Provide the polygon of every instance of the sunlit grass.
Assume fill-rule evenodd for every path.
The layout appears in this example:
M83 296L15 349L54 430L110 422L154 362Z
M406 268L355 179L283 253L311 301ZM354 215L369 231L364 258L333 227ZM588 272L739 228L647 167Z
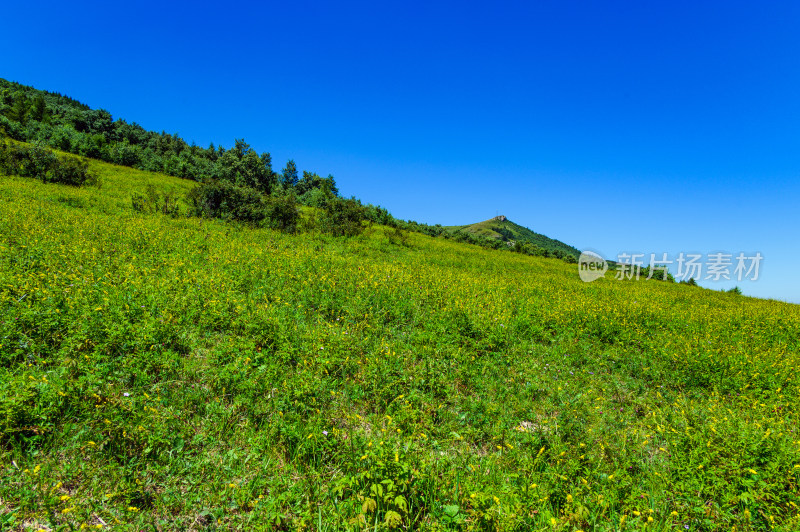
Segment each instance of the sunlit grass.
M150 185L182 195L193 184L176 179L93 162L102 186L77 189L13 177L0 177L0 528L253 529L355 530L361 527L439 530L758 530L799 528L800 437L797 416L800 307L659 282L579 281L577 266L410 234L404 246L379 226L349 240L306 234L293 236L210 221L135 213L130 198Z

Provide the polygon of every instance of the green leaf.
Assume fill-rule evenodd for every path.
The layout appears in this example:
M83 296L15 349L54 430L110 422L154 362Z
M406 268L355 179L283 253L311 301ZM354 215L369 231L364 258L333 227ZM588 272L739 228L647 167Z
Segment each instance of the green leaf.
M400 514L394 511L387 511L385 518L385 524L391 528L396 528L402 525L402 518Z
M365 514L369 513L373 511L377 508L377 505L375 500L370 498L366 498L363 503L362 506L362 513Z
M445 514L451 517L454 517L458 514L459 510L459 506L457 505L448 505L444 507L444 510Z
M404 513L407 513L409 508L408 501L404 496L401 495L394 498L394 503L397 508Z

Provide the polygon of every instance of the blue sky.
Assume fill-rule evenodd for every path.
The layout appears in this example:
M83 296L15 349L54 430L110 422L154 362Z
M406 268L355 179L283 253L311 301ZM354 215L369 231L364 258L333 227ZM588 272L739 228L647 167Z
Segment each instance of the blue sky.
M334 175L343 194L387 207L396 217L446 225L469 223L501 214L536 231L614 259L620 253L759 252L764 256L758 282L705 283L717 289L738 285L748 294L800 302L800 280L797 275L800 181L800 3L774 2L761 6L744 2L575 2L561 1L526 3L427 3L401 2L323 3L37 2L35 11L19 2L4 6L0 30L0 77L68 95L150 129L176 132L190 141L228 145L243 137L257 150L271 152L277 169L292 157L301 169Z

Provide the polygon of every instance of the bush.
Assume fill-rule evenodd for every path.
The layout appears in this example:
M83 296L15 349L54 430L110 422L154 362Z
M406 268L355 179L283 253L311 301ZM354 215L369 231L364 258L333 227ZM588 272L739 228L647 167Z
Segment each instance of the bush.
M268 212L267 206L263 200L261 195L257 190L245 187L240 187L224 181L214 180L202 184L190 191L187 198L194 215L209 218L217 218L225 220L234 220L252 223L258 223L267 218Z
M654 267L651 274L651 266L641 268L640 275L646 279L664 281L671 282L669 283L675 282L674 276L662 267Z
M331 193L322 189L318 188L309 191L301 195L299 199L301 203L305 205L322 209L327 209L329 205L332 201L336 201L336 197Z
M132 207L136 212L151 213L159 213L177 217L180 213L180 208L177 199L172 192L168 192L163 195L159 194L153 185L148 185L144 194L134 193L132 196Z
M265 224L271 227L285 232L292 233L296 231L300 216L298 211L296 197L292 194L264 198L259 190L253 188L238 186L224 180L213 180L200 185L189 192L188 199L192 214L202 217L241 221L256 224Z
M354 236L360 234L364 228L363 222L368 220L365 209L358 200L352 198L350 199L337 199L329 203L321 220L321 227L323 231L336 236Z
M278 196L270 197L267 203L267 214L270 226L283 232L292 233L296 232L300 216L297 206L297 202L294 194L289 194L284 196Z
M87 184L97 184L97 177L89 170L87 161L73 156L59 157L52 151L40 145L35 145L31 147L4 141L0 143L0 172L39 179L46 183L56 183L74 186L81 186Z
M393 244L397 245L408 246L408 233L400 228L395 226L392 231L388 231L387 234L389 241Z
M88 161L69 156L62 159L57 159L56 162L45 175L45 182L57 183L75 186L79 186L87 184L97 184L97 177L88 170Z
M374 223L387 226L392 226L395 221L394 219L387 209L382 207L369 204L363 207L366 219Z
M140 161L140 149L136 146L131 144L127 141L117 142L106 146L103 159L118 165L133 167L137 166Z
M6 116L0 115L0 135L4 135L17 140L22 140L24 136L24 130L19 123L8 119Z

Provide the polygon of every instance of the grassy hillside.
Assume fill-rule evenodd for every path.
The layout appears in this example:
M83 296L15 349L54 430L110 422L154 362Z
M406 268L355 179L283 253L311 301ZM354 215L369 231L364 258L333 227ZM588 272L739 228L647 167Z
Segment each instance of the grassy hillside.
M130 199L149 185L181 195L195 184L189 181L93 162L102 186L74 188L14 176L0 179L0 530L359 530L799 530L800 435L798 431L800 307L659 282L580 281L574 264L484 249L413 233L398 239L395 231L373 226L356 238L337 238L310 233L295 236L214 221L136 213Z
M486 238L500 240L508 243L519 242L532 244L550 253L558 253L576 258L580 257L580 250L560 241L532 231L509 220L504 216L498 216L488 220L468 225L447 227L446 229L453 231L461 231Z

